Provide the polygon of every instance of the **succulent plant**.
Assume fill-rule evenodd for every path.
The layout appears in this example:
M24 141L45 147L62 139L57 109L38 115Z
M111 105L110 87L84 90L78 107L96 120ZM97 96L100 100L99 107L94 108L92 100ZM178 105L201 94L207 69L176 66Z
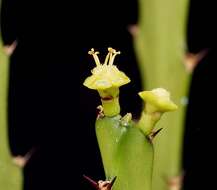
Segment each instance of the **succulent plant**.
M176 110L177 106L170 100L169 92L162 88L159 88L148 91L139 92L139 95L145 102L143 113L139 121L134 121L130 112L123 116L120 115L119 94L119 87L130 82L130 80L123 72L119 71L117 67L113 65L114 57L120 53L111 48L108 48L108 54L106 57L104 64L101 64L97 55L99 53L92 49L89 53L95 58L96 66L92 71L92 76L90 76L84 81L84 85L91 89L97 90L101 98L102 105L98 107L101 109L97 117L95 127L98 143L100 150L107 181L117 176L117 178L113 186L113 190L151 190L154 153L153 143L152 142L154 137L159 131L154 131L154 127L164 112Z

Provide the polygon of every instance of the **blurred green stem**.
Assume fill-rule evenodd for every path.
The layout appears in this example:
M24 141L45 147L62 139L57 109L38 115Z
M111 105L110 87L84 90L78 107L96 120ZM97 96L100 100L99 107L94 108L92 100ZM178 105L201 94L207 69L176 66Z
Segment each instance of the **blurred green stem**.
M155 155L153 177L153 190L162 190L171 189L168 186L170 180L177 176L181 175L182 171L182 154L183 132L187 98L190 80L190 75L186 70L184 64L186 48L186 33L188 4L188 0L166 0L162 1L158 0L139 0L139 14L138 33L135 38L135 46L143 82L144 89L149 90L158 87L162 87L170 91L174 98L174 102L178 105L179 109L167 118L166 114L162 119L157 128L164 128L162 133L153 141L155 148Z
M19 167L13 163L12 156L10 150L9 144L8 129L7 116L8 98L8 74L9 60L9 56L7 56L4 50L1 38L1 34L0 37L0 189L3 190L21 190L22 188L22 172L20 168L21 167ZM1 5L1 0L0 3Z

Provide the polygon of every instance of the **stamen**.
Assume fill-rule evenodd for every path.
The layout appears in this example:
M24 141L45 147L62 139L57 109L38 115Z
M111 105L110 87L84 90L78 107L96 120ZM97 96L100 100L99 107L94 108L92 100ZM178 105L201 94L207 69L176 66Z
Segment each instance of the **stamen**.
M89 50L88 53L89 54L91 55L94 54L94 48L91 48L90 52Z
M110 52L109 52L106 57L104 63L104 65L107 65L110 55Z
M100 61L97 55L98 53L99 55L99 52L95 52L94 49L95 48L91 48L90 52L89 50L88 53L88 54L92 55L95 61L96 65L96 66L100 66Z
M111 56L109 61L109 65L112 65L114 61L116 55L121 53L119 52L121 51L115 52L117 51L114 51L112 56Z
M110 65L110 61L112 58L112 54L113 54L115 50L113 48L109 47L108 50L109 51L108 55L109 57L109 61L108 65Z

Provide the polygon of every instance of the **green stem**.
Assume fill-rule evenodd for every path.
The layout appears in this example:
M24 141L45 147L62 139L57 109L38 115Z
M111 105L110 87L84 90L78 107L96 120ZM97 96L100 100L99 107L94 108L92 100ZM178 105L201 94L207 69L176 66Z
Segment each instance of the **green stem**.
M174 98L174 102L178 105L179 108L177 112L172 113L172 116L168 117L167 116L163 117L157 128L164 128L164 133L156 137L154 141L155 152L153 178L153 190L168 190L167 181L161 176L178 176L182 171L182 161L181 156L182 150L185 109L185 105L182 105L181 100L187 96L190 82L190 75L186 70L183 62L184 60L186 49L186 22L189 0L167 0L163 1L157 0L139 0L139 32L135 39L135 46L139 62L140 69L144 87L146 89L152 89L158 87L162 87L170 91Z
M137 125L143 132L146 136L149 135L152 131L155 125L160 118L161 117L161 113L159 112L150 113L146 113L143 111L140 119Z
M1 136L0 141L0 146L1 158L9 159L10 155L8 140L7 125L7 98L8 74L8 65L6 56L1 52L0 55L1 56L0 61L0 83L1 88L0 93L0 133ZM2 51L3 51L1 47L0 51Z
M102 104L104 113L105 116L112 117L118 115L120 112L119 95L119 88L115 88L114 87L104 90L98 90L98 91L100 95Z
M13 163L10 149L9 144L7 116L7 105L8 99L7 101L8 87L8 57L4 54L1 42L0 43L0 189L7 190L21 190L22 186L22 176L21 169Z
M4 51L3 44L1 38L1 34L0 37L0 189L3 190L21 190L22 186L22 173L20 167L16 166L13 162L9 144L8 129L7 117L8 109L7 111L8 103L8 78L9 58ZM1 4L1 0L0 1L0 6Z
M118 149L115 160L117 170L116 168L117 181L115 182L113 190L151 190L152 182L152 178L153 162L154 152L153 145L149 139L137 128L134 125L125 129L126 132L122 135L119 142Z
M104 113L106 116L111 117L119 114L120 112L119 98L117 97L115 98L113 98L109 100L105 100L101 99L102 104Z

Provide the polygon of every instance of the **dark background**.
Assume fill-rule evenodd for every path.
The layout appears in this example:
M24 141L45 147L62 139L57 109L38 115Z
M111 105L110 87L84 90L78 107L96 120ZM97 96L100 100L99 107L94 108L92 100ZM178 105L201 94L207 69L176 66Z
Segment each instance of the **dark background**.
M216 169L216 125L216 96L217 98L216 85L217 78L216 72L217 50L216 46L217 42L216 15L215 2L211 0L206 1L198 0L191 0L188 24L188 46L190 52L196 53L207 48L208 52L204 59L200 61L193 74L189 97L189 102L186 120L184 148L184 165L185 173L184 188L185 190L200 189L212 189L216 187L215 183L216 179L215 169Z
M128 25L137 23L138 6L135 0L112 0L107 3L99 0L70 2L64 1L55 2L53 1L3 0L1 20L3 40L6 45L17 39L18 45L10 60L9 116L9 129L11 149L14 155L24 155L30 150L35 149L34 153L24 169L25 180L24 185L24 190L63 189L91 189L90 185L83 179L82 175L86 174L97 180L104 178L103 169L94 131L94 122L96 114L95 108L101 102L96 98L97 93L86 88L82 84L85 78L90 75L90 71L94 66L93 59L87 53L89 49L93 47L101 52L103 60L109 46L116 48L122 52L117 58L118 67L125 72L132 80L131 84L121 88L121 98L122 112L132 111L136 117L140 113L141 103L136 94L141 88L139 74L132 44L132 38L127 29ZM215 178L211 172L215 166L215 111L211 108L215 108L215 73L216 50L215 7L213 1L191 0L187 31L189 51L195 53L206 48L210 49L208 53L195 70L192 80L189 103L186 121L184 149L184 161L185 177L184 184L185 190L215 187Z
M97 180L104 179L103 169L95 135L94 125L96 114L96 108L100 103L96 92L90 90L82 85L85 78L90 75L90 71L95 65L92 57L87 54L91 47L100 51L103 59L107 53L107 49L110 45L123 53L115 59L119 68L127 73L133 82L122 89L121 95L122 112L131 111L135 114L140 113L141 103L136 94L141 88L139 76L132 44L132 38L127 29L128 25L136 22L137 16L137 4L133 1L110 1L106 3L100 0L87 1L57 2L40 0L36 1L20 0L3 0L1 21L2 25L2 33L5 44L11 44L15 39L19 44L11 58L10 71L9 110L9 128L11 148L14 155L24 155L30 150L35 149L34 154L24 169L25 180L24 185L24 190L63 189L91 189L90 184L83 179L82 175L85 174Z

